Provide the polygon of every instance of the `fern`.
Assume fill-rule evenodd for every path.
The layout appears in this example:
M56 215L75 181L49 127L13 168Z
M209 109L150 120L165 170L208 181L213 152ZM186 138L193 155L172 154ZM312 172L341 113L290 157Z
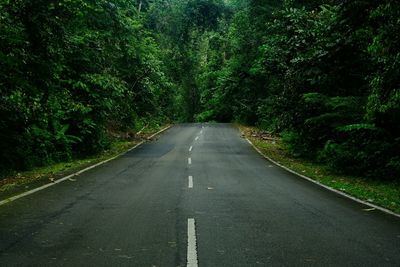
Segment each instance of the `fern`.
M335 128L339 131L344 132L348 132L360 130L378 130L378 128L373 124L361 123L359 124L353 124L339 127Z

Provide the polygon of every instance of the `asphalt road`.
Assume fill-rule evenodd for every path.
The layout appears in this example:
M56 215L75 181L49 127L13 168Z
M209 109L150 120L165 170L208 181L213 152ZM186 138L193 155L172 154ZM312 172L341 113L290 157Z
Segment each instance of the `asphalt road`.
M264 160L240 135L238 131L228 124L186 124L173 127L160 136L158 140L145 144L123 156L78 176L76 180L67 181L7 204L0 207L0 266L188 266L233 266L400 266L400 219L377 211L364 211L365 206L344 198L297 177Z

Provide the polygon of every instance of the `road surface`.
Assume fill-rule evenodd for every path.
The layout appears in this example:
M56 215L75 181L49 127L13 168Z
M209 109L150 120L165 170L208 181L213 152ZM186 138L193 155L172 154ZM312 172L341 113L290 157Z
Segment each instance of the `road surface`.
M78 176L76 180L66 181L0 207L0 266L230 266L400 266L400 219L377 211L364 211L365 206L344 198L297 177L263 159L240 135L238 131L229 124L182 124L169 129L156 140L145 144L119 158Z

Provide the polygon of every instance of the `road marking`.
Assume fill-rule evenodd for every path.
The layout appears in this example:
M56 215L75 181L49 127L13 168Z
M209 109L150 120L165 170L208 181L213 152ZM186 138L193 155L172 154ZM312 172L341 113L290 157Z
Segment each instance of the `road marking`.
M190 176L188 178L188 188L193 188L193 178L194 177Z
M172 127L171 126L171 125L168 126L155 133L147 138L147 140L150 140L154 138L154 137L167 130ZM134 149L133 147L131 150Z
M285 170L302 178L323 188L327 190L335 193L342 196L367 206L374 208L383 212L394 216L400 218L400 214L391 211L387 209L368 202L357 198L352 196L348 194L330 187L310 178L306 176L296 172L267 156L259 149L248 139L246 138L247 142L262 156L269 161Z
M203 132L203 130L201 130L200 133L201 135Z
M198 135L195 139L196 142L199 138Z
M198 265L197 253L196 238L195 226L195 222L194 218L189 218L188 221L188 237L187 256L187 267L197 267Z
M188 164L191 165L192 163L191 158L188 158Z
M111 161L122 156L123 155L133 150L138 147L144 143L144 141L140 142L129 149L115 156L95 164L81 170L72 174L56 180L52 181L52 182L17 195L0 201L0 206L24 197L30 195L47 188L68 180L71 181L70 179L81 174L99 166ZM149 139L150 139L163 132L171 128L171 125L162 129L148 138Z
M190 153L192 151L193 147L194 146L190 146L189 151Z

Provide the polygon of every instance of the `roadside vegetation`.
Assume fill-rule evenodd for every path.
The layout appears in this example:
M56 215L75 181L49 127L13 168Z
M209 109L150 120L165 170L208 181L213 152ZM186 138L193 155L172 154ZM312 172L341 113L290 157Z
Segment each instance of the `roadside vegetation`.
M322 166L328 171L368 183L397 184L400 178L400 23L400 7L395 1L327 0L306 1L298 0L114 0L27 0L23 1L1 1L0 6L0 167L2 177L41 167L93 157L114 147L114 132L136 132L149 122L192 121L239 122L259 128L281 138L288 156Z
M126 132L136 132L148 124L165 124L175 116L175 99L177 94L175 86L170 80L164 60L164 52L157 43L155 34L146 26L147 18L144 5L140 11L135 1L36 0L25 1L1 1L0 8L0 173L3 177L33 168L92 157L115 147L115 133Z
M399 6L392 1L336 1L332 0L306 1L255 1L240 1L232 5L234 15L228 23L221 23L217 31L208 32L202 36L202 59L196 79L200 93L200 104L203 110L195 115L196 120L239 121L282 136L291 154L308 160L323 163L333 170L346 174L381 180L398 180L400 175L400 40Z

